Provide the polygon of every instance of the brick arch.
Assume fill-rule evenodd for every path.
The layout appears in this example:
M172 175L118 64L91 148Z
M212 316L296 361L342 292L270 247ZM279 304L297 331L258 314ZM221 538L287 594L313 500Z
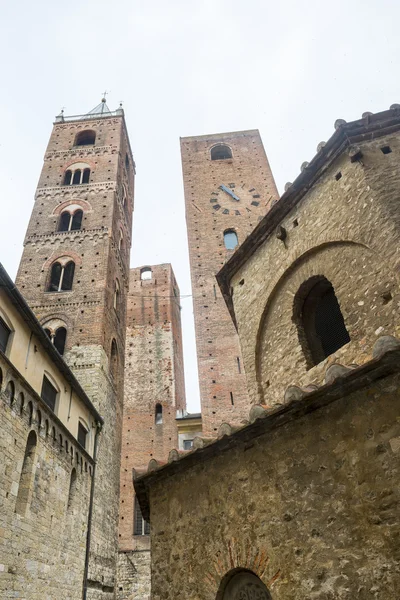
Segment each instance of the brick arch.
M69 169L69 168L75 164L80 165L79 168L84 168L83 166L84 164L87 169L88 167L92 170L90 171L94 171L96 166L94 161L87 158L86 156L81 159L79 156L75 156L75 157L65 163L61 169L62 172L64 172Z
M72 205L76 205L80 206L85 213L94 211L91 205L88 201L79 199L71 199L58 204L53 210L52 215L59 216L68 206Z
M82 264L82 259L80 255L75 252L71 250L59 250L58 252L54 252L52 256L47 259L43 265L43 270L49 269L51 265L55 262L59 260L66 259L72 259L76 265L81 266Z
M344 317L350 320L350 336L353 342L352 330L359 336L356 320L366 312L369 300L368 295L373 287L384 281L392 281L397 286L395 274L384 269L377 270L379 259L378 254L363 244L352 241L330 241L310 249L294 260L290 266L274 278L260 321L257 333L254 358L255 376L261 401L266 403L268 395L266 391L271 383L275 386L282 385L282 390L288 385L299 381L284 381L285 377L292 377L285 369L287 338L292 342L290 352L294 375L299 378L306 370L306 363L297 334L297 329L293 319L293 303L295 295L302 283L313 276L324 276L333 284ZM363 276L357 284L362 304L358 306L354 297L350 298L346 286L348 281L353 277L353 290L355 286L354 279L358 274ZM342 302L347 309L343 311ZM357 271L357 266L364 270ZM342 268L338 265L349 265ZM280 323L280 332L278 326L278 319Z

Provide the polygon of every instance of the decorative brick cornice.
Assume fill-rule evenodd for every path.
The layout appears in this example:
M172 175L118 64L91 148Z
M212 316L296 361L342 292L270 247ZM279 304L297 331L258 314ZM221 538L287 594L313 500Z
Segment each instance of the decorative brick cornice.
M51 158L58 157L81 156L94 155L98 154L111 152L112 153L118 153L118 147L115 145L110 145L106 146L100 146L74 147L68 150L54 150L46 153L44 157L45 161Z
M100 227L98 228L88 229L84 229L71 231L61 232L57 232L41 234L34 234L26 236L25 240L24 245L29 242L33 243L38 242L54 241L58 238L64 241L70 237L76 238L77 237L83 237L87 236L92 240L96 235L103 234L101 237L108 237L109 233L108 227Z
M109 191L116 191L117 187L117 182L113 181L109 181L105 182L91 183L86 184L74 185L61 185L53 187L38 187L36 191L35 198L37 198L44 193L48 194L54 192L71 192L72 190L77 192L88 191L101 191L105 189Z

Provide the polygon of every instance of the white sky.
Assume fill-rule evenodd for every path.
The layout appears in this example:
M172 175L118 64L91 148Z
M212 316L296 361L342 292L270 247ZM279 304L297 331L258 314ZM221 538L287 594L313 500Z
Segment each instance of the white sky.
M72 0L64 2L46 0L2 2L0 32L2 132L0 142L1 209L0 260L13 278L16 273L36 186L54 117L64 105L66 115L83 114L99 103L104 88L110 91L106 101L113 111L122 99L137 169L133 243L131 266L172 262L182 294L190 294L190 282L178 137L259 128L281 194L285 183L298 175L301 162L312 159L318 143L331 137L335 118L356 119L365 111L379 112L400 101L399 59L400 55L400 2L393 0L340 0L335 2L283 0L114 0ZM199 410L191 298L182 300L188 410Z

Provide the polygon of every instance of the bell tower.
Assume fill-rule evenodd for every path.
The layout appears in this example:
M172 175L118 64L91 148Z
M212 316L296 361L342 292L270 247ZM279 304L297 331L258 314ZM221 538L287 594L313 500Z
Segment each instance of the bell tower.
M26 236L16 283L55 345L104 419L105 425L99 437L91 532L88 576L85 585L87 598L108 598L114 593L118 539L118 511L126 320L126 300L129 282L129 257L131 242L135 165L132 155L123 110L110 111L104 98L101 103L87 114L68 117L62 113L56 118L44 158L44 163L36 192L34 205Z
M278 193L265 151L258 130L181 138L181 150L193 299L203 430L205 435L215 435L220 424L225 421L238 424L249 415L249 401L245 376L238 336L217 283L215 275L236 249L256 226L278 197Z

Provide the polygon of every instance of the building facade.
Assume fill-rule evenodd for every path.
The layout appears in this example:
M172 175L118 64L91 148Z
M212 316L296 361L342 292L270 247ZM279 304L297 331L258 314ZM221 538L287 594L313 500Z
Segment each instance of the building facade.
M216 274L238 246L242 243L278 198L278 194L258 130L181 138L181 149L194 312L203 430L208 435L215 435L220 423L224 421L239 423L247 416L249 404L245 372L238 338L215 278Z
M118 598L122 600L133 598L143 600L150 598L150 532L148 523L143 520L134 492L132 474L133 470L144 470L152 457L166 462L170 449L178 447L177 411L184 414L186 407L179 289L170 263L131 269L127 309L126 359L125 369L124 408L122 443L120 509L119 520Z
M339 120L329 141L318 145L317 154L296 179L216 276L240 338L252 406L245 425L222 423L215 438L195 438L193 451L165 466L150 461L147 474L136 478L135 487L144 515L152 518L152 600L171 600L181 596L199 599L236 600L240 598L271 600L397 598L400 581L399 574L400 496L398 487L400 442L400 351L399 210L398 199L400 131L400 105L392 105L391 109L350 123Z
M89 569L85 592L88 599L114 598L118 535L119 483L123 395L126 318L126 298L128 290L135 165L130 148L123 110L110 111L104 101L89 114L72 117L58 116L51 134L35 196L35 201L24 244L24 248L16 283L51 339L68 364L104 419L105 424L98 452L97 475L94 493L92 537L89 560Z
M1 506L0 517L0 595L4 600L18 597L36 600L46 597L55 597L79 600L87 577L87 548L96 454L103 420L53 345L7 274L0 264L0 450L2 465L0 472Z

